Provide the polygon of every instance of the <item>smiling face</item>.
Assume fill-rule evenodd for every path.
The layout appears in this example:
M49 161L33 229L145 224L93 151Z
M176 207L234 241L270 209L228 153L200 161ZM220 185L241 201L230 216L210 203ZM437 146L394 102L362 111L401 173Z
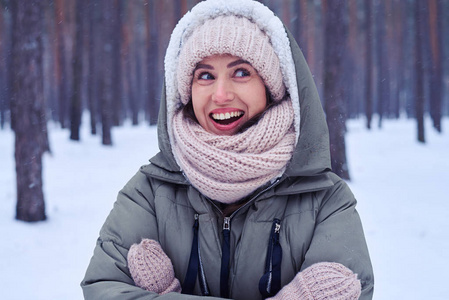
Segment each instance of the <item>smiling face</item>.
M195 116L200 124L206 131L220 135L233 135L249 120L264 111L267 105L267 98L265 86L261 78L253 67L247 62L235 56L227 55L217 55L206 58L199 63L194 71L192 85L192 103Z

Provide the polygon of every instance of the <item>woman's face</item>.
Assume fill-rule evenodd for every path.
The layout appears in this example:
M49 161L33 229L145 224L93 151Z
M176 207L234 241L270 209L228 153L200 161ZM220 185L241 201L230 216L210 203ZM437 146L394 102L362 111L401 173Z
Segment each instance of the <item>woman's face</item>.
M267 99L265 85L255 69L247 62L235 56L227 55L217 55L206 58L199 63L194 71L192 86L192 102L195 116L200 124L206 131L220 135L233 135L251 118L264 111L267 105Z

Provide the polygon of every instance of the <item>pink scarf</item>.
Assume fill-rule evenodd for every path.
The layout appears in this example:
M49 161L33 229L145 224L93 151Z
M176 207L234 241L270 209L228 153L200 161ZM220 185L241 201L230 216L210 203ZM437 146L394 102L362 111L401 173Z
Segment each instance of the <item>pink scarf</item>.
M228 204L233 203L247 196L263 185L281 175L292 156L295 144L295 135L293 122L294 114L290 99L282 102L266 111L258 122L243 132L230 136L215 135L207 132L199 124L184 116L182 110L176 113L173 120L174 140L174 154L177 161L190 183L204 195L219 202Z

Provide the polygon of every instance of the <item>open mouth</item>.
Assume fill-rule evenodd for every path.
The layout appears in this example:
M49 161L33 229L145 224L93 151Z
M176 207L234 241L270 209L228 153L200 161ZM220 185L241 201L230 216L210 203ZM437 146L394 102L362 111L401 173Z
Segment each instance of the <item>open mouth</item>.
M232 123L236 121L241 118L244 114L244 112L242 111L231 111L233 112L219 113L214 113L210 114L210 117L217 123L221 125L227 125Z

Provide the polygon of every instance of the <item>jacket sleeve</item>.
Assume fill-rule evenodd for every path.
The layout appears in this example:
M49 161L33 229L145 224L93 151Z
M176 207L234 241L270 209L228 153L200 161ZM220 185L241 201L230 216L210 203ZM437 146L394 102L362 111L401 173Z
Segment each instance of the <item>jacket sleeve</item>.
M149 181L144 174L138 172L119 193L118 197L100 232L93 256L88 266L85 277L81 283L85 299L158 299L162 300L175 299L199 299L199 296L184 295L177 293L171 293L160 295L145 290L135 286L129 271L127 263L127 256L130 246L135 243L139 243L144 238L148 238L158 240L156 216L153 205L153 188ZM209 299L218 299L211 297L200 297Z
M326 191L319 206L319 209L316 216L316 222L314 234L309 248L306 253L304 262L301 268L303 270L315 263L324 261L341 263L358 275L362 285L362 292L359 299L367 300L372 299L374 286L374 277L371 263L360 218L355 208L356 204L356 200L346 183L342 179L336 178L336 183L331 189Z

